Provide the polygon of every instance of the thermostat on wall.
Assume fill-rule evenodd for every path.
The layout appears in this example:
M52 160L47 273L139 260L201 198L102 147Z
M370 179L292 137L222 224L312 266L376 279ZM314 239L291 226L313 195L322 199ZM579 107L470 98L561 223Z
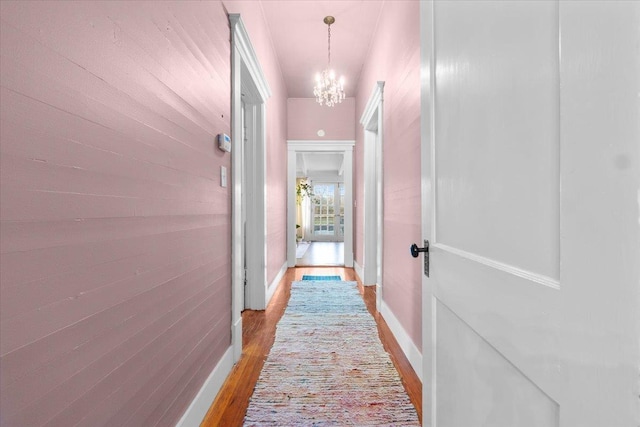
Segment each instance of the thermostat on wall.
M218 134L218 145L219 149L226 152L230 152L231 150L231 143L230 138L228 135L224 134Z

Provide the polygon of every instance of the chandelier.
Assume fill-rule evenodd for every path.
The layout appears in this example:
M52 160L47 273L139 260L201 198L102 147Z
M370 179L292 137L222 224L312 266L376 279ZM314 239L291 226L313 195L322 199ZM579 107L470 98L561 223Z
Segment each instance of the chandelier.
M316 83L314 89L314 94L318 103L321 105L325 104L327 106L331 107L336 104L341 102L345 99L344 86L344 77L340 77L337 81L335 71L331 67L330 43L331 35L330 26L335 22L335 18L332 16L326 16L323 21L324 23L328 25L328 65L326 69L315 76Z

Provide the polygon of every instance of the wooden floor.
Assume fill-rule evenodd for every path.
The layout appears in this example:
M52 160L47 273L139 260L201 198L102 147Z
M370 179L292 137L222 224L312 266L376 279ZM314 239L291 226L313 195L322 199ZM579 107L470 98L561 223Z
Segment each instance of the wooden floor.
M296 266L303 266L307 267L314 266L344 266L344 242L311 242L309 247L303 256L303 257L296 259Z
M357 280L353 269L338 267L297 267L288 269L270 303L265 311L246 310L243 314L243 355L226 380L201 425L206 427L219 426L231 427L242 426L247 407L265 360L274 341L276 325L282 316L289 300L292 281L301 280L303 274L318 275L339 275L345 280ZM376 320L380 337L384 347L389 354L400 375L405 388L418 413L420 420L422 420L422 392L421 383L383 319L375 310L375 287L365 287L358 281L359 287L367 308Z

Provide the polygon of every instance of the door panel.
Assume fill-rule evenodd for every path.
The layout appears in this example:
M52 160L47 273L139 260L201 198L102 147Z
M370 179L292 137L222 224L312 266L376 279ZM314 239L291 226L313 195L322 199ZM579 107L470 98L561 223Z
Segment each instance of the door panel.
M558 398L557 358L557 349L559 345L556 334L550 332L554 331L556 326L556 318L550 314L557 313L558 307L557 289L534 283L529 280L478 262L469 260L437 247L432 252L432 278L439 285L435 290L435 296L438 307L442 306L456 314L461 320L462 325L482 337L498 352L513 364L525 376L550 396ZM437 315L439 314L436 308L436 335L441 336ZM490 374L499 377L500 371L495 371ZM459 392L466 393L463 388Z
M640 90L640 3L620 1L437 1L421 3L423 56L422 61L423 152L422 157L423 238L430 240L430 278L423 277L424 425L442 427L477 426L557 426L566 427L635 426L640 419L638 361L640 357L640 301L638 297L640 246L638 196L640 187L638 101Z
M437 395L442 403L438 425L457 426L508 426L526 427L557 426L559 421L559 406L554 400L543 392L505 356L446 306L440 304L436 307L437 315L437 322L441 338L438 342L437 357L440 375L449 379L437 383Z
M558 344L552 334L554 306L557 299L559 268L559 123L558 4L553 2L435 2L436 95L435 100L435 245L432 255L435 304L435 331L439 338L436 359L437 395L438 426L482 425L499 426L555 426L558 420L557 386L555 350ZM470 410L451 411L451 405L460 405L461 396L467 396ZM521 405L527 400L527 411L516 411L512 405ZM524 417L524 412L538 414L531 418Z
M435 152L436 156L436 230L438 242L453 248L558 280L559 274L559 92L558 4L554 2L476 2L435 2L435 49L437 57L436 80Z

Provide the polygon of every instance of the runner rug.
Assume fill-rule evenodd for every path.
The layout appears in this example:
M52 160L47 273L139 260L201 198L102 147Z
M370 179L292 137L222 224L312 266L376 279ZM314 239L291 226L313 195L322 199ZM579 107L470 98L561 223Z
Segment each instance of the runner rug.
M398 374L380 341L375 320L368 312L354 282L336 281L293 281L289 305L277 326L276 337L252 396L244 422L244 426L419 426L417 414L405 391Z

